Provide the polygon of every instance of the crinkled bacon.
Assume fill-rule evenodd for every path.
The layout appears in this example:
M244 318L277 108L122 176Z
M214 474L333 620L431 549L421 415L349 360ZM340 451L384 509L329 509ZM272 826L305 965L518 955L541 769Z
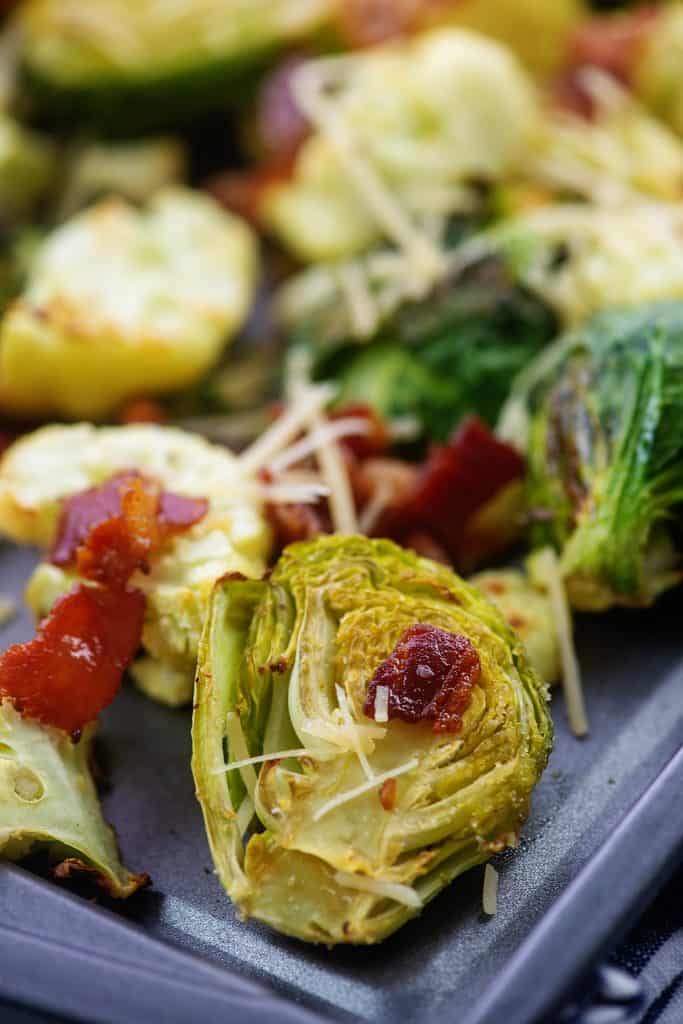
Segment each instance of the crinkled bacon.
M558 77L553 86L553 94L556 101L561 107L586 118L594 117L595 111L593 98L584 86L581 73L584 67L595 67L609 74L628 88L632 85L637 63L659 14L657 7L647 6L629 12L598 16L587 19L578 26L569 44L567 67Z
M374 719L377 686L385 686L388 692L388 719L399 719L408 723L431 722L435 733L458 732L462 726L462 717L470 703L473 686L480 680L481 668L479 656L468 638L463 635L450 633L428 624L419 623L406 630L391 654L376 670L369 685L364 706L364 714Z
M445 552L457 566L468 563L467 540L467 526L479 510L495 497L508 485L524 476L525 460L514 448L496 438L481 420L470 416L461 424L447 444L433 446L417 475L411 492L402 503L389 508L374 532L406 543L411 535L429 536Z
M51 560L61 565L74 565L80 575L93 582L77 584L70 592L59 599L39 627L35 638L27 643L11 646L0 658L0 696L11 699L21 713L76 734L114 699L124 673L140 645L145 613L145 597L141 591L126 585L133 572L147 569L150 557L171 534L188 528L204 516L209 504L203 499L190 499L162 491L154 481L131 469L117 474L100 485L65 500Z
M145 597L138 589L116 589L80 584L56 602L51 612L39 627L35 638L29 642L12 646L0 657L0 695L12 700L21 714L60 728L75 736L113 700L125 670L131 662L140 643L145 611Z
M60 567L72 564L76 558L78 549L90 538L92 531L101 526L102 532L93 536L91 547L103 553L109 540L113 549L125 547L128 554L124 570L130 565L126 578L137 568L144 567L139 563L152 546L158 546L173 532L186 529L202 519L209 507L205 498L190 498L163 491L156 482L131 468L117 473L100 485L80 492L64 500L55 542L48 559ZM118 521L104 526L109 519Z

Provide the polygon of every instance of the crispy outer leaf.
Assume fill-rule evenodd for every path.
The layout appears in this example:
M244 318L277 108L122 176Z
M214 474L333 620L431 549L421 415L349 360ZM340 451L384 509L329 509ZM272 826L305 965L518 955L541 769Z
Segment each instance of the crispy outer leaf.
M577 607L602 608L614 604L647 604L680 578L678 525L683 494L683 303L668 302L601 314L561 340L519 380L503 418L503 428L527 447L529 474L529 504L534 527L531 535L536 544L553 543L561 552L561 564L573 602Z

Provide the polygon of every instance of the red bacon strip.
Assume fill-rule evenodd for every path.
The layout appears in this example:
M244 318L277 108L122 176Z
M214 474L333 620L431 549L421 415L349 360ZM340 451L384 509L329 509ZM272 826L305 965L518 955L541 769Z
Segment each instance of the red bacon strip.
M27 643L11 646L0 658L0 697L11 699L21 713L60 728L75 736L111 702L119 688L122 676L140 645L145 613L145 597L141 591L126 585L133 572L147 569L150 555L173 533L187 528L204 516L209 504L203 499L190 499L164 492L155 483L134 470L119 473L100 486L77 494L64 502L57 540L51 558L59 565L75 565L80 575L93 582L79 584L60 599L40 625L35 638Z

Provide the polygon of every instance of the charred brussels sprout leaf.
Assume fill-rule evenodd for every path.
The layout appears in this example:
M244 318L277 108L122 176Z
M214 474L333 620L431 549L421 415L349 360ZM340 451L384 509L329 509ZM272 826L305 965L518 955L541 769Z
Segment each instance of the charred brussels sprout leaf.
M74 872L86 872L113 897L125 898L148 881L147 876L130 874L121 863L114 834L103 818L89 768L93 731L90 725L76 744L61 730L21 717L8 701L0 703L0 856L16 861L38 848L47 848L56 876L65 877Z
M287 934L325 944L378 942L398 928L455 877L515 839L528 813L530 795L546 763L552 739L545 688L527 661L521 643L483 594L443 567L386 542L357 537L328 537L288 547L267 581L226 580L217 585L200 649L193 728L193 768L210 844L220 879L242 916L256 918ZM481 671L471 688L459 731L435 732L430 722L368 717L366 703L372 677L415 626L450 633L452 642L473 652ZM265 755L265 761L225 771L225 764Z
M528 494L535 544L552 543L561 553L561 566L572 602L578 608L601 609L614 604L646 605L680 579L680 508L683 497L683 303L670 302L601 314L557 343L521 377L504 412L501 427L505 435L528 449Z

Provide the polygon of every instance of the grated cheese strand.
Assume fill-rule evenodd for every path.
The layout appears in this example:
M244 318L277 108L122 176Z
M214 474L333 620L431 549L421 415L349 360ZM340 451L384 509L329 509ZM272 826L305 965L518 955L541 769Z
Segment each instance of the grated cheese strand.
M298 748L296 749L284 750L271 753L258 755L241 759L212 770L210 774L221 774L235 770L239 770L249 765L259 764L273 760L282 760L292 757L312 756L306 748Z
M482 898L482 907L484 914L491 916L495 916L497 912L497 899L499 875L497 871L491 864L487 863L485 867L484 876Z
M352 436L359 436L369 433L370 425L367 419L359 417L345 417L330 423L325 423L321 428L311 431L303 438L284 450L269 463L268 468L274 473L279 473L302 460L315 452L319 445L325 441L335 441Z
M333 809L353 800L388 780L399 776L414 769L418 766L418 758L413 758L403 765L376 776L372 779L331 799L320 806L313 816L313 820L317 822Z
M335 150L347 174L385 234L405 251L417 279L421 280L425 288L442 276L445 269L444 255L428 234L420 232L400 204L383 183L372 165L359 154L351 134L336 110L334 104L325 94L325 89L339 81L339 73L353 63L354 57L323 59L310 62L299 69L293 77L292 88L298 105L322 135L326 137Z
M556 554L553 549L548 547L537 554L537 563L546 583L559 643L562 663L562 682L570 728L577 737L584 737L589 731L589 727L579 667L574 647L572 622L565 590Z
M377 722L388 722L388 709L389 689L387 686L379 685L376 688L374 708L374 720Z
M419 895L413 887L399 883L388 882L364 876L342 871L336 871L334 879L337 883L345 887L391 899L406 906L417 909L422 908L423 903Z
M289 445L309 422L312 416L326 405L334 395L334 389L328 385L317 385L306 388L298 394L296 404L291 405L279 419L270 427L239 456L242 467L247 473L252 473L266 466L281 450Z
M335 688L340 709L349 733L352 745L367 779L374 779L374 775L366 755L363 750L355 726L348 699L346 693L340 685L336 683Z
M235 712L228 712L226 716L226 734L228 741L229 751L237 753L240 760L248 763L239 769L241 777L250 798L253 802L257 781L257 777L254 768L249 762L250 757L246 741L239 717Z

